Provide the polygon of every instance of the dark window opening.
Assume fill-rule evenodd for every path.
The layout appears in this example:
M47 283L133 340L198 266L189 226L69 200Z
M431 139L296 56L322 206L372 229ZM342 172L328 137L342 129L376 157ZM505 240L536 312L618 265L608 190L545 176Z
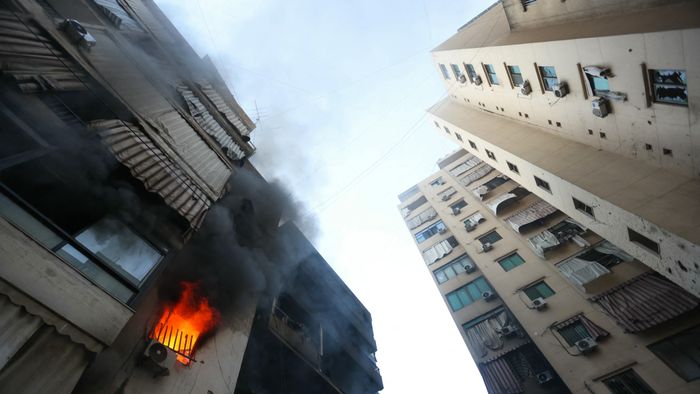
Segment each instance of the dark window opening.
M517 166L509 162L506 162L508 166L509 169L514 172L518 174L519 174L519 170Z
M651 96L655 102L688 106L687 82L685 70L680 70L666 69L664 70L649 70L649 79L652 91Z
M477 150L477 146L476 145L473 141L470 140L468 141L471 148Z
M619 374L603 380L603 382L611 392L613 394L656 394L641 378L634 370L630 369Z
M439 67L443 76L443 77L445 80L449 80L450 78L448 71L445 65L443 64L439 64Z
M549 183L536 176L534 176L535 182L537 186L551 193L551 189Z
M639 233L629 228L628 229L628 236L630 241L637 244L658 255L660 254L660 249L658 243Z
M543 281L541 281L528 287L522 290L527 296L530 300L534 300L538 298L547 298L555 294L554 290L548 285Z
M493 160L496 160L495 154L491 151L489 150L485 150L486 153L489 158Z
M650 350L670 367L674 372L687 381L692 381L700 379L700 326L697 326L654 344L649 346Z
M592 217L595 217L594 212L592 207L582 202L574 197L572 197L573 202L575 209L584 213Z
M492 244L502 239L502 238L498 232L494 230L486 234L478 239L479 241L482 245L487 243Z
M455 135L458 140L462 142L463 142L463 140L460 134L455 132Z

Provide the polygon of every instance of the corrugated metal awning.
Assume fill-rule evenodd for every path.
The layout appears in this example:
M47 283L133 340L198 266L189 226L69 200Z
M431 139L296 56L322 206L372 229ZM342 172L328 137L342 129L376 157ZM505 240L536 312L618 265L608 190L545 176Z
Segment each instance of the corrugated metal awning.
M80 67L64 54L60 47L56 45L43 30L36 26L25 16L4 11L0 11L0 72L13 78L24 93L31 93L52 90L62 91L81 90L87 89L81 81L87 77Z
M246 158L243 150L226 131L213 117L195 94L185 85L180 85L177 89L187 104L190 113L200 126L209 134L214 137L224 150L227 156L234 160Z
M449 170L450 174L455 177L459 176L473 168L482 162L482 160L470 154L469 155L470 157L462 163L455 167Z
M472 183L484 177L494 170L489 164L485 164L467 175L458 181L464 186L467 187Z
M167 205L174 209L190 222L191 228L198 229L211 203L206 194L185 174L183 170L153 143L138 127L119 120L102 120L89 123L89 127L97 131L105 143L121 163L128 167L132 175L143 182L147 190L157 193L164 199Z
M406 221L409 229L414 229L418 227L422 224L430 220L431 220L437 216L437 212L434 208L430 207L422 212L416 216Z
M698 306L699 302L697 298L663 277L654 271L649 271L590 299L595 302L602 308L604 312L614 320L627 332L639 332L655 326L694 309Z
M203 92L214 105L242 135L249 135L251 131L245 124L243 121L225 101L212 85L206 82L200 82L198 84Z
M489 394L516 394L523 393L524 389L516 373L510 366L505 358L500 358L490 362L478 365L486 387Z
M545 201L543 199L532 204L524 209L519 211L505 219L515 231L519 232L523 226L544 218L552 214L557 212L557 209Z

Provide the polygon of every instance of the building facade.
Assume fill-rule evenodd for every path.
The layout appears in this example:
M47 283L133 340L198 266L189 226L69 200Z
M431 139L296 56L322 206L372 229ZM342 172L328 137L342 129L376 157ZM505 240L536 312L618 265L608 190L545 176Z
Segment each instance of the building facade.
M500 0L432 51L433 60L449 94L428 111L440 132L563 212L693 294L700 295L699 199L700 130L698 126L698 74L700 59L695 48L700 44L699 5L694 1L635 1L565 2Z
M200 58L151 0L126 0L3 0L0 4L0 264L0 391L17 393L125 392L234 392L259 303L275 295L276 286L262 287L252 277L284 284L288 276L273 273L268 243L281 242L276 234L281 213L271 204L270 187L247 160L256 150L249 137L255 125L234 99L209 58ZM361 349L375 351L373 341ZM279 266L295 267L283 259ZM364 392L376 392L380 384Z
M572 218L517 182L515 178L500 172L489 162L461 149L437 162L440 170L401 194L399 209L422 255L429 272L480 371L489 393L691 393L699 391L700 365L695 350L700 327L699 300L584 224Z

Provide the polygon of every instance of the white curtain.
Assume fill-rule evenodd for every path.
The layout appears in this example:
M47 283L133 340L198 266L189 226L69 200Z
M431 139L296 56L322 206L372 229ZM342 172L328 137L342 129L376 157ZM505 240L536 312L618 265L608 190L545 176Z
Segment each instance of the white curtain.
M422 224L427 222L431 220L437 216L436 210L432 207L422 212L418 215L408 220L407 223L410 229L414 229Z
M466 187L477 180L482 178L489 174L494 169L489 165L487 164L480 167L463 178L459 181Z
M472 156L464 162L453 169L449 170L450 174L455 177L459 176L473 168L482 162L479 158Z
M478 212L468 217L465 221L465 222L468 221L472 223L475 226L485 220L484 216L480 213Z
M634 258L619 248L608 241L605 241L600 244L594 247L595 250L601 253L615 256L626 262L632 261Z
M427 265L431 265L432 264L451 252L453 248L447 240L443 240L422 253Z
M589 261L577 258L571 258L571 259L557 266L558 270L572 283L581 286L586 284L603 275L610 273L609 270L600 264L594 261Z

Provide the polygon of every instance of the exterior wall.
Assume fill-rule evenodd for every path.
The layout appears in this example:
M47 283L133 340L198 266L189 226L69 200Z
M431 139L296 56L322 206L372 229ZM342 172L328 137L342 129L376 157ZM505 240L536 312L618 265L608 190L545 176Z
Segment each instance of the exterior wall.
M580 144L549 135L536 128L459 104L453 99L444 101L431 109L435 120L461 136L464 141L454 140L459 144L498 170L513 177L527 189L602 236L693 294L700 295L700 268L694 264L700 256L697 233L698 200L687 193L699 187L696 181L661 170L656 171L642 164L604 152L600 152ZM629 240L627 233L628 227L656 241L660 248L660 256ZM574 208L572 196L594 207L596 217L592 218ZM550 183L551 194L535 185L534 175ZM507 161L519 166L520 174L515 174L508 169ZM495 153L496 161L486 157L485 148ZM472 150L467 141L475 142L479 150Z
M700 389L700 382L686 383L647 349L647 345L699 323L700 317L697 313L681 317L640 334L627 334L609 318L587 301L588 297L613 287L649 269L639 262L622 263L611 268L612 273L599 278L582 289L575 287L559 273L553 265L583 250L571 242L547 253L546 260L537 257L526 243L526 239L567 217L560 213L550 216L540 227L531 227L522 234L516 232L502 219L536 201L539 197L531 194L495 214L484 204L519 185L511 180L493 189L482 202L471 193L472 189L499 175L497 170L465 188L446 171L455 164L446 167L416 185L429 202L413 212L407 220L429 206L436 208L438 217L410 231L414 235L440 218L450 230L442 235L437 235L418 245L420 250L442 239L454 236L461 244L448 255L427 267L450 312L446 294L483 275L501 298L489 302L481 300L451 314L469 348L463 324L503 304L507 306L568 387L575 393L608 392L599 379L619 369L632 365L635 371L659 393L692 393ZM572 356L560 345L549 327L552 323L565 320L581 311L592 321L609 332L610 336L599 344L597 352L584 356ZM479 268L471 274L462 273L442 284L437 283L433 272L460 255L464 250ZM547 299L548 307L541 311L531 309L520 289L542 279L556 292ZM491 251L479 253L477 238L494 229L504 238L495 243ZM506 272L496 261L516 250L526 263ZM471 232L465 231L462 221L478 210L487 219ZM449 205L463 198L469 204L458 215L453 215ZM459 192L447 201L443 201L436 193L451 186ZM584 237L591 245L603 239L590 230ZM440 175L447 183L435 189L429 184ZM480 362L479 356L470 348L475 361ZM399 205L399 209L405 205L408 201Z
M700 116L698 104L700 93L697 72L700 68L700 57L695 49L700 45L700 29L679 30L563 40L432 52L435 64L458 65L465 72L463 63L471 63L484 82L480 87L468 82L461 84L450 74L451 79L444 81L451 98L468 106L495 112L515 120L538 126L550 133L606 151L620 154L659 168L668 169L689 177L700 177L700 130L695 120ZM641 67L642 62L650 69L686 69L689 107L654 102L647 109L644 79ZM591 102L593 98L587 81L582 83L576 63L583 67L593 65L609 67L614 75L608 79L611 90L627 93L627 101L609 101L612 112L605 119L592 115ZM554 66L559 80L567 82L570 93L560 100L550 91L541 92L534 63L540 66ZM510 86L504 64L519 66L524 79L530 82L533 92L526 96L522 95L519 88ZM494 65L500 85L489 86L480 63ZM663 154L663 148L672 150L672 155ZM651 144L652 150L645 149L645 144ZM588 99L584 99L584 90L588 93ZM599 134L605 133L604 140Z

